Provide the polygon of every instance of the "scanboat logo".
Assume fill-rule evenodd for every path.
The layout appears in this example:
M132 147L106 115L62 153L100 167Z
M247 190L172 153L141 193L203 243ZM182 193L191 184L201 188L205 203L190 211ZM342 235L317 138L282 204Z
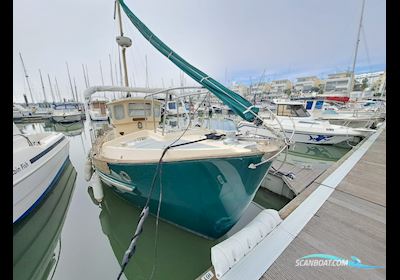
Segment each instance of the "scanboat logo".
M344 266L353 267L361 269L373 269L384 268L384 266L374 266L370 265L362 264L360 259L354 256L351 256L351 260L346 259L332 255L324 254L310 254L312 255L307 255L301 258L296 260L296 266L316 266L320 267L322 266L339 267Z

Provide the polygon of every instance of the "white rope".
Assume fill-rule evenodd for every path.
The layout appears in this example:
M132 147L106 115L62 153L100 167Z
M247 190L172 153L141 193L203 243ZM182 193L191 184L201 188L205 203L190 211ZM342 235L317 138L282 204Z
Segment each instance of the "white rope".
M208 76L207 77L203 77L200 81L201 84L203 81L203 80L207 80L211 77Z

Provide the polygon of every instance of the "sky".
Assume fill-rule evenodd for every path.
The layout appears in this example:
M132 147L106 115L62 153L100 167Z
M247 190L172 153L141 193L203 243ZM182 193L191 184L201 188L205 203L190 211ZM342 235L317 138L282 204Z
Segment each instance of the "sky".
M362 4L362 0L204 0L125 0L126 4L139 19L168 46L193 65L224 84L229 86L233 82L246 84L285 78L293 80L298 76L313 75L324 77L330 73L351 70L355 49ZM15 102L22 102L24 93L30 98L19 54L23 57L35 101L44 100L39 73L39 68L42 74L47 98L51 102L48 74L54 90L56 77L63 98L72 98L66 65L68 63L72 79L75 79L79 95L86 89L82 65L87 66L90 85L111 85L110 55L114 82L121 85L118 48L115 38L120 33L114 17L114 0L19 0L13 2L13 96ZM177 86L181 83L181 71L145 40L122 11L124 35L132 38L133 44L127 51L128 75L131 86L146 86L146 57L147 61L148 82L150 87ZM386 2L382 0L366 0L355 73L386 70ZM184 75L184 85L198 85L189 77Z

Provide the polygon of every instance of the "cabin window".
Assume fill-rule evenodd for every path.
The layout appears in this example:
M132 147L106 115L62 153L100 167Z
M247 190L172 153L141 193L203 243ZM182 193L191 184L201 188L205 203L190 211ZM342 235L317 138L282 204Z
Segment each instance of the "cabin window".
M307 101L306 105L306 109L309 110L311 110L312 109L313 101Z
M129 103L128 106L128 113L130 117L138 117L151 116L151 104L149 103Z
M302 105L292 105L292 112L293 112L295 117L309 117L310 115L304 108Z
M322 109L324 102L323 100L320 100L316 102L316 104L315 108L318 109Z
M309 117L310 115L305 109L302 105L284 105L280 104L282 105L278 105L277 110L277 115L280 116L299 117Z
M277 115L280 116L290 116L292 115L291 112L290 108L286 105L278 105L277 108Z
M172 102L168 103L168 109L173 110L177 109L176 108L176 103L175 102Z
M115 118L116 120L120 120L125 118L124 107L123 105L115 105L114 108L114 112Z

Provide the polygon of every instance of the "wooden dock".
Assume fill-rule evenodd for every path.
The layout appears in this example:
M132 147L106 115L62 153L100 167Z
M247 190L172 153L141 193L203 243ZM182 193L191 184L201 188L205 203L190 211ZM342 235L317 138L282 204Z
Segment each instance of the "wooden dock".
M299 279L386 279L386 268L374 269L369 270L349 267L296 267L296 260L303 256L316 253L333 255L351 260L351 256L355 256L360 259L363 264L386 267L386 132L384 129L380 135L361 158L339 184L328 198L300 232L272 264L260 279L262 280ZM284 219L312 192L320 186L330 187L321 183L334 171L328 170L302 193L280 211L280 215Z

